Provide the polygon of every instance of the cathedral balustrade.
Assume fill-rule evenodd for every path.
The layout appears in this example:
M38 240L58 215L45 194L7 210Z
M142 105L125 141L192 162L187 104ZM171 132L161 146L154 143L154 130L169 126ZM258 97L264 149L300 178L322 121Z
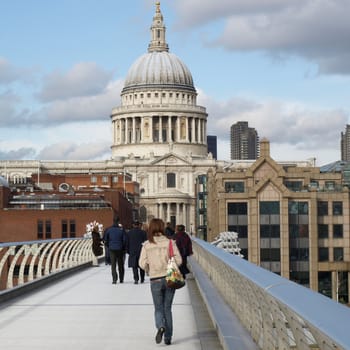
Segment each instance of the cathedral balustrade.
M81 266L95 264L97 263L97 259L92 252L92 238L68 238L62 239L43 240L24 242L13 242L0 244L0 292L12 289L63 271L76 268Z
M235 255L229 253L207 242L194 238L193 243L194 255L190 260L203 271L213 285L248 331L260 349L320 349L324 350L337 349L350 349L350 334L348 329L350 317L350 308L312 290L297 284L247 261ZM211 315L215 314L217 306L207 303ZM207 288L200 288L206 301L205 293ZM231 332L226 329L227 334L234 334L234 324ZM198 280L195 271L193 276ZM233 348L229 346L224 348ZM221 335L224 340L225 336Z
M146 111L151 110L156 108L157 112L164 111L175 111L179 112L183 111L192 112L198 112L206 114L206 108L202 106L182 104L165 104L147 104L129 105L125 105L118 107L114 107L112 110L112 118L116 114L125 113L125 111L138 113L142 110Z

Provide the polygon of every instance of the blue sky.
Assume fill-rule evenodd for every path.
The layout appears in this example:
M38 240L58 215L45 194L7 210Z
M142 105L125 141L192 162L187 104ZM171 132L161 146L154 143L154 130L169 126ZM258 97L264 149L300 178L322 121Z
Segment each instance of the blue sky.
M350 22L347 17L350 12L350 0L172 0L162 0L161 7L167 29L167 40L171 52L175 53L190 69L198 92L198 104L206 107L208 114L208 134L218 135L218 159L229 159L230 126L238 121L244 120L257 130L260 138L267 137L271 143L271 154L274 159L282 161L304 160L315 157L318 166L340 159L340 134L349 122L350 100ZM111 0L0 0L0 159L83 160L110 159L111 133L110 115L112 108L120 105L120 94L125 76L133 62L146 51L150 38L149 30L155 8L155 0L130 0L126 2Z

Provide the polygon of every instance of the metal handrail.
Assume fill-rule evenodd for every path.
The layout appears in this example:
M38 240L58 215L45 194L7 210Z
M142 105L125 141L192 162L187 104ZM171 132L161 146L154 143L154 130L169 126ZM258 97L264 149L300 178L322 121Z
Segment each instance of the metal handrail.
M248 331L261 350L281 349L318 349L323 350L350 349L350 334L349 329L350 309L321 294L300 285L238 257L197 238L193 238L193 244L194 258L212 281L214 285Z
M60 272L71 268L89 263L96 264L97 260L92 251L92 238L74 238L58 239L2 243L0 245L0 290L7 290L44 277L54 273Z

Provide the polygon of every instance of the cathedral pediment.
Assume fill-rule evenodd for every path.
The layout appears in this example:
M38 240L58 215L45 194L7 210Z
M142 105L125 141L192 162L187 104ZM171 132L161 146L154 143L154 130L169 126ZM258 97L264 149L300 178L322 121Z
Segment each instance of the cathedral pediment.
M185 199L189 199L191 198L189 194L187 193L185 193L176 189L167 189L164 191L158 192L157 194L157 198L172 198Z
M178 166L190 165L191 163L186 159L185 158L173 153L169 153L159 158L158 158L151 162L152 165L175 166L173 165Z

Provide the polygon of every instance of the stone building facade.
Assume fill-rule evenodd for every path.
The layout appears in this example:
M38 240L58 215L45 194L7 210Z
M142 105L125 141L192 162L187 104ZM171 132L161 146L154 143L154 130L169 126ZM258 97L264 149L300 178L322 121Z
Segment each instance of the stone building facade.
M217 232L234 231L238 233L241 252L248 260L285 277L339 300L348 303L350 259L349 204L349 188L342 185L342 173L321 173L319 168L312 166L299 166L294 163L277 163L270 156L269 140L263 139L261 143L261 155L258 160L239 167L235 163L225 168L220 167L208 173L208 240L213 241Z

